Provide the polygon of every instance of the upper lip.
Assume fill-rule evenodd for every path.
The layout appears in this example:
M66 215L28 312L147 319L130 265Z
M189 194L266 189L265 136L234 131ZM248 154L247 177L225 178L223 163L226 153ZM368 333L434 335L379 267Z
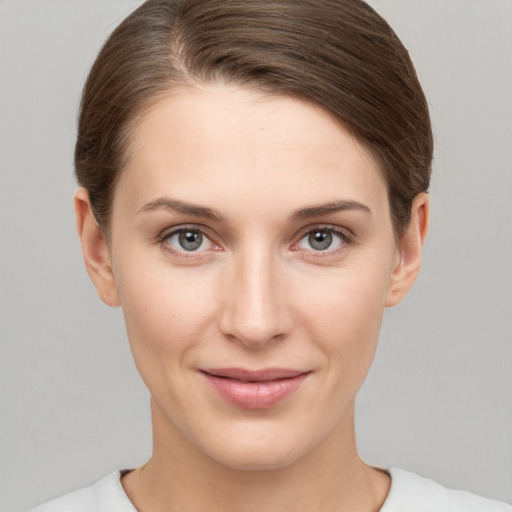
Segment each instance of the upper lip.
M200 370L203 372L212 376L224 378L234 379L246 382L262 382L295 377L310 372L295 369L279 368L270 368L254 370L239 368L207 368Z

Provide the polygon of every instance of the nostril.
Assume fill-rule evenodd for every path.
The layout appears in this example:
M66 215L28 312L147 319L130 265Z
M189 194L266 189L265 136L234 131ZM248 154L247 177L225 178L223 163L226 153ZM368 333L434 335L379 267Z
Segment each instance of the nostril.
M279 321L275 318L258 321L238 318L234 317L224 319L222 323L221 329L225 337L232 342L237 342L249 347L259 347L264 346L271 342L279 340L285 336L284 325L280 325Z
M236 265L233 265L230 284L224 282L224 287L229 293L224 296L224 300L220 306L220 329L227 339L241 343L248 347L258 348L282 339L290 330L292 325L288 302L289 296L282 293L283 289L282 276L278 271L277 264L269 255L269 250L261 250L255 255L253 250L247 257L247 252L243 253Z

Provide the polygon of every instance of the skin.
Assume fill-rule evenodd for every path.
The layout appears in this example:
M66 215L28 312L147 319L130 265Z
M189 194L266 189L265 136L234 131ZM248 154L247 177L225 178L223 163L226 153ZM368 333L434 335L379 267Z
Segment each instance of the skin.
M128 162L116 188L108 241L92 216L86 190L78 190L75 200L77 223L87 269L104 303L122 307L135 363L151 394L154 449L149 463L123 477L124 488L138 510L271 511L379 510L389 490L389 476L364 464L357 453L354 429L354 399L373 361L384 308L399 303L417 278L428 221L428 195L419 194L413 203L410 226L397 242L392 226L386 184L376 161L330 114L319 107L289 97L269 96L225 84L175 91L157 104L135 124ZM273 407L250 411L227 402L211 388L201 368L293 368L309 373L297 391ZM203 243L198 250L186 252L173 229L204 230ZM333 237L326 250L312 246L310 233ZM337 203L342 209L312 211L312 207ZM204 216L206 207L214 216Z

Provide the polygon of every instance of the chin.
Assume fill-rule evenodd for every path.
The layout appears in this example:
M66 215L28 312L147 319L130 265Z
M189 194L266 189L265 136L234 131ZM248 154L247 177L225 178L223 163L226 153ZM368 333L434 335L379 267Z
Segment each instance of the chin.
M301 457L301 454L290 452L277 451L271 448L259 448L254 450L248 449L233 450L230 454L220 454L215 458L218 463L224 466L237 471L270 471L283 469L292 465Z
M305 439L299 432L294 432L289 429L276 432L271 429L266 429L261 426L255 431L249 427L244 435L238 431L238 435L232 432L208 447L203 445L200 449L221 465L240 471L260 471L279 470L290 466L303 457L314 448L319 440L309 438ZM281 432L286 432L286 436L280 435Z

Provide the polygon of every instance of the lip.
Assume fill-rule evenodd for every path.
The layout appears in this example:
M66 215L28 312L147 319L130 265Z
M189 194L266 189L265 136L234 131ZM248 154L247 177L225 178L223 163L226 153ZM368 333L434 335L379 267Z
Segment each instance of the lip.
M276 405L298 390L302 383L311 372L284 368L272 368L256 370L250 370L239 368L209 368L200 370L214 390L223 398L233 405L246 409L254 410L270 408Z

